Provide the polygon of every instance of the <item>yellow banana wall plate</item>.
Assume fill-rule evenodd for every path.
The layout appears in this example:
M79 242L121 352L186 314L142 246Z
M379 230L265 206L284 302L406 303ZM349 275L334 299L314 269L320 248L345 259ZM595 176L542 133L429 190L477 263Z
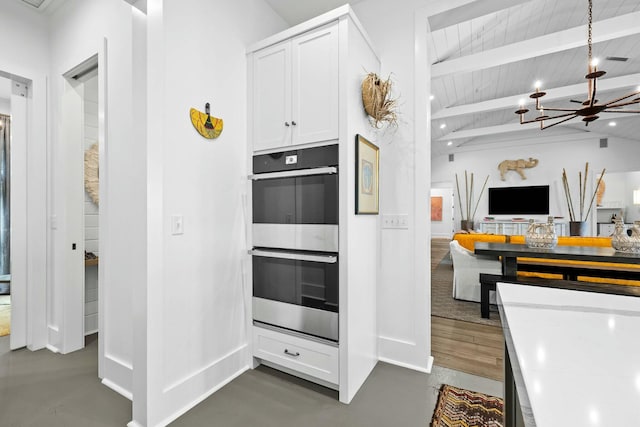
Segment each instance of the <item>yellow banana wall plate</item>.
M221 133L223 129L223 120L220 118L212 117L210 114L210 104L206 102L205 109L205 114L193 108L190 109L190 116L192 124L201 136L208 139L213 139L218 137Z

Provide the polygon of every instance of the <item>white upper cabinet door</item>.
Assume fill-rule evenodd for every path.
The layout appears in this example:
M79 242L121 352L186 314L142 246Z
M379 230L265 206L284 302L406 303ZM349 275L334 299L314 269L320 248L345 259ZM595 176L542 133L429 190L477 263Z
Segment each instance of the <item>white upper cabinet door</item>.
M266 48L255 53L254 58L253 115L253 151L291 145L291 45L290 40L285 42Z
M314 30L292 39L293 82L292 89L292 145L338 139L339 65L338 47L339 49L338 24L334 24Z

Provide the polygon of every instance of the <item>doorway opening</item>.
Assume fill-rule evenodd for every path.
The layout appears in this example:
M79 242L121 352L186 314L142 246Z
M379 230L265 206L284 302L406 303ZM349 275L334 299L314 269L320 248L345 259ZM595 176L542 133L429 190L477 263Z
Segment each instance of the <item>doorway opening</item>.
M10 249L10 150L11 120L9 115L3 113L10 108L10 103L7 99L6 106L2 97L0 109L0 337L5 336L10 334L11 326L11 292ZM0 77L4 81L10 86L10 81Z
M84 336L98 333L98 295L99 241L99 199L98 195L99 183L99 152L98 135L99 131L98 112L98 71L97 64L75 78L83 84L83 126L84 136L83 140L84 200L84 263L85 267L84 276Z

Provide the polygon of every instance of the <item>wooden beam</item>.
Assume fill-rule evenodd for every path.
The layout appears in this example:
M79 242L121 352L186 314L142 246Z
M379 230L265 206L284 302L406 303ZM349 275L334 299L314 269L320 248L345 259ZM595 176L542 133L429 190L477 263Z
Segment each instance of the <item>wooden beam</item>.
M481 1L477 1L457 7L449 9L429 17L430 28L432 32L468 21L525 3L533 0L485 0Z
M443 76L480 70L520 61L584 46L586 44L585 25L576 27L492 49L431 65L432 78L438 78ZM593 23L593 43L597 43L640 33L640 11L627 14Z
M479 137L506 133L540 129L539 123L520 124L516 115L514 113L514 123L492 126L454 131L436 139L436 141L446 141ZM620 113L603 113L598 121L628 118L630 114ZM558 125L557 127L563 127L571 125L581 125L585 131L590 131L589 127L585 127L582 123L579 118L577 118Z
M433 120L437 120L475 113L494 111L512 107L515 111L518 107L520 99L525 99L528 105L533 105L534 101L529 98L530 93L528 93L489 100L481 102L445 108L431 115ZM544 87L544 90L547 94L542 100L543 105L549 102L569 98L577 97L579 100L586 99L587 91L587 83L566 86L548 89ZM640 83L640 73L606 79L598 80L598 95L608 91L634 87ZM599 95L601 101L607 100Z

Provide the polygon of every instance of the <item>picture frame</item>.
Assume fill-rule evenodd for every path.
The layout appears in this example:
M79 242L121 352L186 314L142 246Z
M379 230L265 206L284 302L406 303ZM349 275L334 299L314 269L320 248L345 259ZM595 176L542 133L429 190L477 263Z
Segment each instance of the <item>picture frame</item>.
M366 214L377 215L379 212L379 148L361 135L356 134L355 159L356 163L355 168L355 184L356 188L355 211L356 214Z

